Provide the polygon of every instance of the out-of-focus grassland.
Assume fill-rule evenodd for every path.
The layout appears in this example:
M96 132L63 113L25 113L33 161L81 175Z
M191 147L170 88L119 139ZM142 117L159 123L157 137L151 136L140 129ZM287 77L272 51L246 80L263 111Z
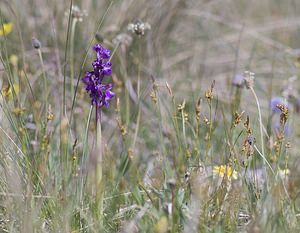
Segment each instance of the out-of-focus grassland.
M252 1L232 0L132 0L116 1L0 0L0 32L4 30L2 25L11 22L13 27L11 32L0 37L0 232L253 232L299 232L300 203L299 135L300 99L299 91L300 53L300 0L256 0ZM95 57L91 46L98 42L112 51L113 73L111 77L116 95L108 108L103 108L101 121L102 133L103 177L99 185L95 165L99 151L96 150L96 126L94 112L90 106L90 100L81 79ZM255 73L254 85L249 89L235 85L235 78L248 70ZM134 23L138 18L152 27L141 37L128 30L128 25ZM282 97L281 110L269 104L273 97ZM82 10L69 17L72 3ZM103 204L99 205L97 193L103 193ZM39 49L33 48L32 41L42 43Z

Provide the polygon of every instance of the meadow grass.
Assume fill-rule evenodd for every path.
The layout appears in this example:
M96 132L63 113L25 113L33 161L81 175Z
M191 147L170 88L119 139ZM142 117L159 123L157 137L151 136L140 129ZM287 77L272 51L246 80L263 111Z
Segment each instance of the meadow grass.
M236 1L232 0L162 0L86 1L0 0L0 232L155 232L159 233L176 232L299 232L300 228L299 129L300 96L299 89L300 56L299 52L300 2L293 0ZM95 58L93 46L98 43L111 51L112 74L104 79L105 83L112 82L115 95L109 105L100 109L93 106L82 80Z

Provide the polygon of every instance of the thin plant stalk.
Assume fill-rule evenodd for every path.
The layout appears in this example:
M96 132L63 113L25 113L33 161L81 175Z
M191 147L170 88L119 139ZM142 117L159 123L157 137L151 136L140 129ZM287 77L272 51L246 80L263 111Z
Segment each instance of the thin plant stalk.
M42 68L43 75L44 85L44 96L46 117L47 117L47 113L48 97L47 81L47 79L45 69L44 63L43 60L42 53L40 48L37 49L39 56L40 61Z
M64 60L64 64L68 63L67 62L67 55L69 40L70 32L71 16L72 8L73 4L73 0L70 1L69 14L68 21L67 32L65 48ZM67 116L66 99L66 65L64 65L63 78L64 76L63 83L63 114L65 117Z
M139 106L138 113L136 123L136 127L135 131L134 136L132 147L133 149L135 146L135 145L138 133L139 126L140 122L140 119L141 111ZM138 82L139 84L139 81Z
M186 146L187 141L186 140L186 136L185 121L184 110L181 111L182 123L182 127L183 135L184 145Z
M88 117L85 133L84 139L83 156L82 154L81 166L84 167L84 163L86 162L86 155L88 140L88 131L90 123L93 107L93 105L91 105ZM79 199L82 204L83 198L83 192L84 180L85 180L81 171L80 182L80 197Z
M137 118L136 127L135 131L134 136L132 147L134 150L135 146L135 145L138 133L140 120L141 111L140 104L140 62L142 61L139 61L138 66L138 73L137 86L137 90L138 106L138 113ZM139 43L139 54L141 54L141 43Z
M260 104L257 96L252 86L251 85L250 89L255 99L257 106L259 118L260 129L260 133L261 147L261 152L264 158L265 158L264 146L263 129L262 117L261 115ZM264 162L265 164L265 159L263 160Z
M275 174L275 173L272 167L263 154L263 153L260 152L256 146L255 144L254 147L255 149L262 158L265 164L266 163L267 164L271 171L274 176Z
M266 164L268 165L273 175L275 175L275 174L271 166L268 162L265 156L264 148L263 129L262 117L261 115L260 104L257 96L252 86L249 86L249 88L251 91L255 99L257 105L259 117L260 131L261 149L261 154L255 145L255 148L261 157L262 157L265 170L265 171L267 175L267 171ZM270 189L268 179L266 181L268 191Z
M126 121L125 121L127 126L129 125L130 117L130 100L128 86L129 86L127 78L127 74L125 80L125 87L126 85L125 92L125 97L126 113Z
M103 224L103 178L102 180L103 173L102 162L103 164L102 144L102 140L101 119L101 112L100 108L96 107L96 156L97 154L96 161L96 173L95 177L96 181L96 207L97 207L100 218L100 228L102 228Z
M209 133L207 141L207 146L205 156L205 160L207 160L209 151L211 148L211 144L212 128L212 105L211 100L208 100L209 108ZM211 158L212 160L212 157Z
M77 18L73 18L72 23L71 29L70 44L70 74L71 72L70 79L70 85L71 95L73 98L74 94L74 87L73 83L74 77L74 41L75 43L74 38L76 26L77 20L78 22Z

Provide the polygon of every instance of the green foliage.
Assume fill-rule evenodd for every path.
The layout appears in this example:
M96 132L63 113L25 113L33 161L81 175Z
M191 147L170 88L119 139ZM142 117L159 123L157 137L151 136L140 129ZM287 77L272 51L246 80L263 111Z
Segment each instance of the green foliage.
M177 232L299 232L300 189L299 168L299 96L298 92L299 58L295 58L299 44L297 29L300 4L291 0L274 2L271 6L268 1L227 1L221 4L203 1L77 1L85 11L71 7L76 1L25 1L0 1L0 25L12 21L12 30L0 36L0 232L64 232L68 233L113 232L154 232L158 233ZM112 51L113 73L111 77L116 95L109 108L101 110L101 132L88 96L80 80L93 59L91 49L96 40ZM288 107L283 105L277 106L279 113L272 112L268 103L273 95L282 95L289 103ZM243 73L246 68L257 72L254 81L249 79L253 74L246 73L246 83L232 83L236 74ZM278 34L279 29L287 32Z

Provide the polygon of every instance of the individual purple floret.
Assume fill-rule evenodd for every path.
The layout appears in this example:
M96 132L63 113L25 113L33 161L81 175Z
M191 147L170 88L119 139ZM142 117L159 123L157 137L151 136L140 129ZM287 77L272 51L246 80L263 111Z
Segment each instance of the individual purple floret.
M276 96L278 97L273 97L270 102L270 107L273 113L281 113L281 110L276 106L279 104L281 104L288 108L288 106L289 108L288 103L284 98L280 97Z
M102 80L104 76L108 76L111 75L112 71L112 64L109 62L104 62L103 60L99 60L97 59L92 63L93 69L94 67L94 72L97 77Z
M107 107L109 107L109 102L115 95L116 94L111 91L112 87L112 84L110 83L106 85L100 85L99 87L100 91L102 94L100 103L101 107L104 105Z
M112 83L106 84L102 83L104 77L112 74L112 64L106 60L110 58L110 51L104 48L99 44L94 45L94 50L96 53L97 57L92 64L94 70L92 71L86 72L85 76L81 79L86 86L86 91L90 94L91 100L91 104L94 105L98 108L100 108L104 106L109 107L109 101L116 95L112 91L112 87L113 87Z
M90 91L90 96L92 100L92 104L100 108L104 106L109 107L109 104L110 100L116 95L111 91L112 87L112 85L111 83L106 85L104 84L95 84L92 88L91 93Z
M110 50L106 49L99 44L96 44L93 48L96 53L97 57L98 60L105 59L109 59L110 57Z

